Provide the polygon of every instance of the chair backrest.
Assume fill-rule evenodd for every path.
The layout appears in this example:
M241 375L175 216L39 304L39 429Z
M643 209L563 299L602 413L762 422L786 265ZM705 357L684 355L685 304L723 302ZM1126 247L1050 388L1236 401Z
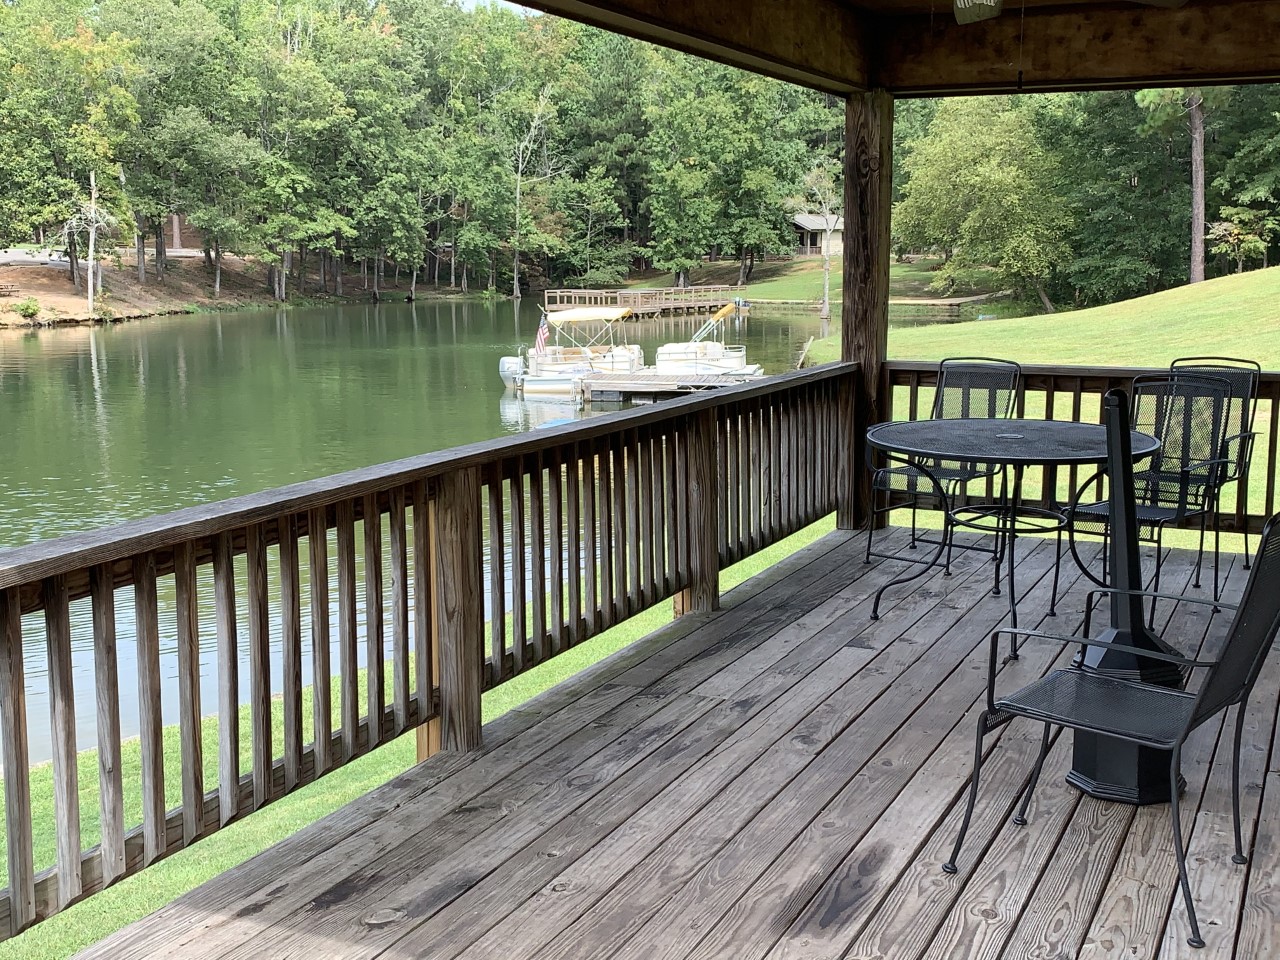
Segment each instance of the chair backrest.
M1173 375L1147 375L1134 378L1132 397L1132 429L1155 436L1161 443L1161 448L1138 474L1139 498L1145 502L1186 506L1188 498L1203 499L1206 490L1222 480L1222 469L1199 466L1220 456L1228 428L1226 421L1232 407L1230 384L1225 379L1186 373Z
M932 415L933 419L983 418L1009 418L1012 414L1021 376L1021 367L1015 362L989 358L971 357L946 359L940 362Z
M1280 627L1280 514L1271 517L1263 531L1256 558L1240 604L1230 627L1221 657L1208 671L1198 695L1189 729L1194 728L1224 708L1238 702L1248 695L1254 684Z
M1188 357L1174 360L1170 366L1170 373L1209 376L1224 380L1229 384L1232 405L1227 417L1227 439L1241 437L1251 431L1255 418L1261 369L1257 362L1245 359L1224 357ZM1231 445L1227 452L1235 461L1232 473L1237 477L1242 474L1251 451L1251 444L1242 442Z

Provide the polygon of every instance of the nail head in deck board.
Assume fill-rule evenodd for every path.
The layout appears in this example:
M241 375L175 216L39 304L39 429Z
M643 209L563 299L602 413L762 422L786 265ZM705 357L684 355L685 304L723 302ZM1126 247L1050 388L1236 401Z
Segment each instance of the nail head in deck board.
M174 555L178 674L179 684L179 720L182 766L183 843L190 844L203 833L203 802L204 798L202 716L200 690L199 612L196 573L192 544L186 541L175 547Z
M16 587L0 590L0 684L0 735L3 745L3 763L5 771L25 771L29 769L26 704L20 602ZM10 929L14 936L36 920L31 801L29 776L11 776L5 780L5 800Z
M103 565L91 570L91 587L93 624L101 835L100 866L104 886L111 884L125 873L124 808L121 763L121 739L114 592L110 570Z
M332 764L330 748L332 725L330 647L328 532L327 510L318 507L308 513L308 540L311 630L313 709L313 738L317 771L323 774Z
M302 727L302 641L301 596L297 516L292 514L280 520L279 556L281 620L283 740L285 784L286 793L295 788L300 781L304 737Z
M239 670L235 570L231 535L230 531L215 537L213 557L218 648L219 706L219 793L221 822L225 824L235 818L239 810Z
M336 516L337 569L339 602L339 662L341 693L342 739L344 759L350 760L357 752L359 731L358 656L355 538L353 504L349 499L337 503Z
M370 717L380 716L385 705L384 683L385 673L385 647L383 594L381 516L376 495L370 494L364 498L362 515L364 572L365 576L367 710ZM378 723L369 724L369 747L375 746L382 740Z
M481 692L484 653L482 640L484 619L482 590L483 570L480 536L480 480L478 470L470 467L440 480L437 511L438 534L436 538L441 710L441 742L444 750L465 752L479 749L482 745Z
M254 808L260 807L271 798L272 727L271 714L269 603L267 551L262 525L253 525L247 531L247 604L249 624L250 708L254 793Z
M149 864L165 854L167 847L165 828L164 774L158 608L154 553L149 552L133 558L133 567L137 656L144 837L145 841L144 863Z

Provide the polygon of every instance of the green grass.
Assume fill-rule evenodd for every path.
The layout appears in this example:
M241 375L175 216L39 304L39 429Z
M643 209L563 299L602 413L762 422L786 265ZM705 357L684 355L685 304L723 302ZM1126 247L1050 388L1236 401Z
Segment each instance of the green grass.
M1063 313L892 330L888 342L890 358L935 360L954 355L997 355L1024 363L1076 364L1108 366L1163 366L1181 355L1214 354L1254 358L1266 369L1280 369L1280 267L1220 278L1098 308ZM835 336L815 342L810 352L811 362L822 363L839 357L839 337Z
M823 261L819 256L793 260L757 262L751 280L745 288L748 298L779 300L817 301L821 299L823 283ZM940 295L927 289L939 260L918 260L891 264L890 296L934 298ZM737 284L739 267L737 260L699 264L690 271L690 284ZM649 287L671 285L671 273L648 271L627 281L627 287ZM833 300L840 300L842 288L842 257L833 257L831 263L831 296ZM960 291L957 295L987 291Z
M258 853L402 773L415 763L415 737L409 733L186 849L43 922L17 938L0 943L0 960L52 960L67 957ZM671 604L662 603L486 693L483 704L486 723L568 677L671 621ZM722 590L731 589L833 529L833 520L829 517L721 573ZM51 765L44 764L31 771L35 856L39 867L53 863L55 846ZM86 751L79 756L80 792L85 847L97 842L98 780L96 751ZM140 753L137 739L123 744L122 768L126 797L126 823L137 823L141 820ZM166 804L171 808L181 803L178 729L172 726L164 731ZM217 720L207 717L202 731L206 788L216 783ZM241 715L241 769L248 771L250 752L248 708ZM280 711L273 712L276 756L282 752L283 732ZM311 730L312 705L311 688L304 690L304 730ZM336 678L333 702L338 705ZM366 690L362 671L360 690Z

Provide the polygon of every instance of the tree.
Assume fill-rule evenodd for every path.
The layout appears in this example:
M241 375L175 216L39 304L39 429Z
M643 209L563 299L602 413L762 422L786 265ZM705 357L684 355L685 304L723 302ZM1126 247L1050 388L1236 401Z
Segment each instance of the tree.
M808 170L802 179L802 192L791 198L788 205L792 209L821 215L824 224L823 263L823 296L819 319L830 319L830 277L833 233L837 215L842 208L842 197L843 189L837 173L837 168L833 161L820 161Z
M1243 272L1245 261L1251 259L1264 260L1270 240L1280 232L1280 219L1250 208L1224 207L1220 212L1223 219L1210 225L1207 234L1208 241L1212 244L1211 253L1226 256L1235 262L1237 274Z

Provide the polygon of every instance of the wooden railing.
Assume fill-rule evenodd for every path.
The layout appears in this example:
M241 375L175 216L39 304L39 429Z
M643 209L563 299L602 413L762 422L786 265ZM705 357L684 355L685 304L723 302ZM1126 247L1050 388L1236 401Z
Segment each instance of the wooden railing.
M9 886L0 896L0 931L14 933L201 838L414 728L432 724L444 749L475 749L481 739L481 694L663 599L675 596L678 612L715 608L720 569L787 536L853 498L848 437L858 366L834 364L694 397L397 462L0 553L0 709ZM50 677L55 850L35 852L27 722L28 662ZM139 798L126 795L122 766L121 683L118 648L136 645L141 777L140 822L126 823ZM98 758L96 784L79 783L76 684L92 676ZM178 737L165 737L161 676L178 675ZM86 633L93 669L73 671L73 632ZM216 757L204 758L201 740L216 709ZM201 700L202 667L216 677L217 704ZM96 816L100 844L83 843L82 818L92 828ZM202 657L202 634L216 634L216 652ZM247 739L240 734L243 699L247 700ZM248 664L247 697L242 697L241 664Z
M1129 388L1135 375L1166 373L1168 368L1105 367L1023 365L1022 391L1017 401L1016 415L1101 423L1101 396L1111 388ZM1226 488L1226 501L1218 518L1223 530L1257 532L1277 508L1277 478L1280 453L1280 372L1271 371L1262 373L1254 430L1256 434L1249 484L1239 483ZM884 363L879 408L883 419L915 419L929 416L937 371L936 361L894 361ZM1028 502L1044 507L1052 497L1063 503L1085 478L1077 467L1059 471L1028 471Z
M714 309L725 305L742 296L742 287L727 285L700 285L685 287L607 289L551 289L544 292L544 303L547 310L552 311L584 306L613 306L630 308L638 315L656 313Z

